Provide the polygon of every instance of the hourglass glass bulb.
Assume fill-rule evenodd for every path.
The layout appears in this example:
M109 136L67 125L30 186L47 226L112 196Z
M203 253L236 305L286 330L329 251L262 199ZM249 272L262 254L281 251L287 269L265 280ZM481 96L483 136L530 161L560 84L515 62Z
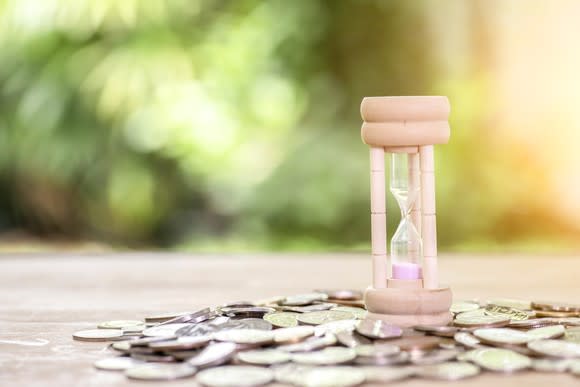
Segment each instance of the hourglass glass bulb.
M392 153L391 165L390 190L394 196L401 210L401 221L391 241L392 276L396 279L419 279L422 277L421 272L421 267L417 259L421 257L421 238L411 219L410 213L413 206L419 195L420 190L418 186L409 184L409 155L405 153Z

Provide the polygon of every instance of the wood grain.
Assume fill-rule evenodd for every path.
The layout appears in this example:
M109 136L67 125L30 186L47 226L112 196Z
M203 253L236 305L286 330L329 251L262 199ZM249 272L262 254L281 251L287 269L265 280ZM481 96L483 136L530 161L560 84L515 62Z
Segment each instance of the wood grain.
M94 360L111 354L104 343L84 343L72 341L71 335L75 331L94 327L101 321L116 319L139 319L149 314L160 312L188 310L238 300L250 300L309 291L315 288L364 288L371 282L371 261L368 256L339 254L307 255L278 254L268 255L204 255L149 253L85 255L44 254L22 255L0 255L0 386L16 385L29 386L118 386L152 385L127 380L119 373L93 370L92 364ZM456 299L504 297L578 302L580 291L580 258L571 256L505 256L445 255L440 258L441 283L451 284ZM455 386L578 386L580 379L566 374L526 373L508 376L489 374L469 380L454 383ZM193 379L166 383L172 386L195 386ZM424 386L430 383L418 379L404 382L406 386Z

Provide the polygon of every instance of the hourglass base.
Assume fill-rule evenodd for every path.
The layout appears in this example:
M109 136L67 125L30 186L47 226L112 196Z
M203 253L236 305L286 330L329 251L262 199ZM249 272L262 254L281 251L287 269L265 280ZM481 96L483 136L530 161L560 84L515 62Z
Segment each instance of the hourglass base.
M435 289L413 288L385 288L377 289L370 286L365 292L365 304L368 311L367 317L369 318L382 320L403 327L409 327L419 325L446 325L452 321L452 315L449 311L452 300L452 294L450 288L447 287Z

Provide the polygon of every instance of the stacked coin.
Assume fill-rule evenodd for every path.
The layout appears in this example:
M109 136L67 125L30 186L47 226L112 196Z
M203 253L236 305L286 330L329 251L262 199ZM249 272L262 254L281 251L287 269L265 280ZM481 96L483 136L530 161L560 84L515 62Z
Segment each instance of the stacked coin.
M476 301L459 301L452 304L453 322L444 326L417 326L410 330L366 317L361 291L353 290L318 290L313 292L252 302L241 301L197 311L159 314L140 320L118 320L99 323L96 328L73 333L74 340L94 342L111 342L110 347L119 355L98 360L93 366L101 370L124 372L128 378L143 380L171 380L192 377L200 384L206 386L257 386L275 382L303 386L353 386L365 383L384 383L411 377L452 381L475 376L483 372L498 372L509 373L525 369L541 372L567 372L580 376L580 305L551 302L536 302L508 299L498 299L483 303Z

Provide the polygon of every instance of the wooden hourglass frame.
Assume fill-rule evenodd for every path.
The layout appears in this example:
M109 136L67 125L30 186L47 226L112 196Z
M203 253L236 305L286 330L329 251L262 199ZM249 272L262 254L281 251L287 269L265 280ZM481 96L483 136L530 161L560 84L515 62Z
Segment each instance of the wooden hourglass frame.
M403 97L365 97L361 105L361 114L364 121L361 129L362 141L370 147L371 217L371 237L373 269L373 284L365 291L365 302L368 312L368 317L382 320L402 326L410 326L424 324L448 324L452 317L449 311L452 300L451 290L447 287L441 287L438 282L434 162L434 145L447 143L450 135L448 119L450 109L448 98L441 96L407 96ZM418 262L423 258L416 277L401 276L393 270L393 263L387 252L385 172L385 153L408 154L408 185L410 189L418 191L418 199L411 205L409 217L422 242L422 257L416 257Z

